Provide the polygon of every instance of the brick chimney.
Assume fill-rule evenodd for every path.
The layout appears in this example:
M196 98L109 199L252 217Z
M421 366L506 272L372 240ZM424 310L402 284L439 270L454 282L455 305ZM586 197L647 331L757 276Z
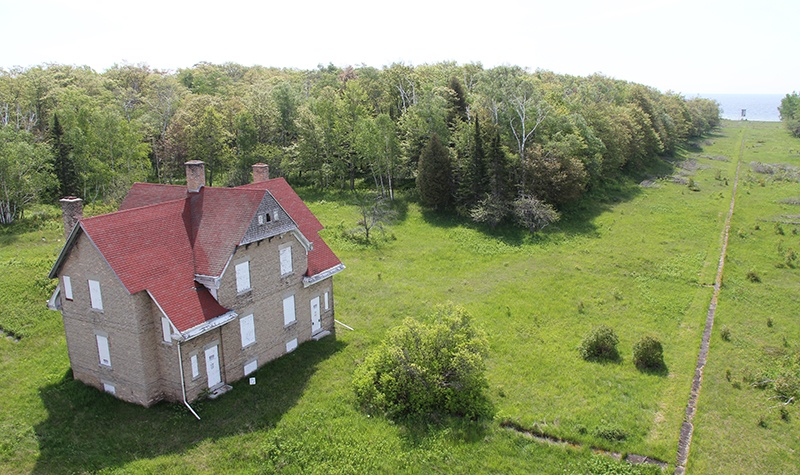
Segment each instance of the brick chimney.
M256 183L266 181L270 179L269 174L269 165L262 163L257 163L252 166L253 179L253 183Z
M68 238L73 229L83 216L82 199L72 196L68 196L59 200L62 206L62 213L64 228L65 238Z
M197 160L192 160L185 163L187 187L189 192L198 192L205 184L205 171L204 162Z

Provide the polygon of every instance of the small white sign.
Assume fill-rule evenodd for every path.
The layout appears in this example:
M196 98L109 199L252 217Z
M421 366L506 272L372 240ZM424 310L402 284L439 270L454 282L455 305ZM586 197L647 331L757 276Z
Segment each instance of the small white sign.
M250 377L249 380L249 384L251 385L255 385L256 383L256 378L254 377Z

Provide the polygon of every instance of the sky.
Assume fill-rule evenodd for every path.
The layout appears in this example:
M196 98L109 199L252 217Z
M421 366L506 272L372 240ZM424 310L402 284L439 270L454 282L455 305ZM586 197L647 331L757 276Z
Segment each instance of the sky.
M597 73L687 95L701 93L784 94L800 90L800 62L796 53L800 38L800 0L492 0L480 2L423 0L392 1L332 0L191 1L157 0L120 1L108 0L0 0L3 39L0 43L0 69L53 63L87 65L100 73L116 64L143 63L158 69L175 71L203 61L307 69L327 64L383 67L399 62L411 65L440 62L479 63L488 68L500 65L511 65L581 76Z

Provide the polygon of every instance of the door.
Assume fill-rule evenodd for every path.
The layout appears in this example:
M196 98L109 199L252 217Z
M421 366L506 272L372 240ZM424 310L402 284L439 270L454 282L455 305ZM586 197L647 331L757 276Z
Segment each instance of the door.
M212 388L216 386L221 382L221 378L218 357L218 346L216 345L205 350L206 369L208 378L208 387Z
M310 304L311 308L312 330L312 334L318 333L321 329L320 306L320 297L316 297L312 299Z

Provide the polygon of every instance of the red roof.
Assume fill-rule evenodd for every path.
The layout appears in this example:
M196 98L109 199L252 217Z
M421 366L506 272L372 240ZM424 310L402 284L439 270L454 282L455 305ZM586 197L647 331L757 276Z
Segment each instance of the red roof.
M217 188L203 187L198 193L190 193L182 186L137 183L130 189L118 212L82 219L80 225L105 258L131 295L146 289L179 331L183 332L227 312L204 287L195 281L196 275L220 276L231 256L242 239L264 196L268 190L295 222L303 235L313 243L313 250L309 252L306 276L313 276L338 266L341 262L319 236L322 225L283 178L279 178L234 188Z

